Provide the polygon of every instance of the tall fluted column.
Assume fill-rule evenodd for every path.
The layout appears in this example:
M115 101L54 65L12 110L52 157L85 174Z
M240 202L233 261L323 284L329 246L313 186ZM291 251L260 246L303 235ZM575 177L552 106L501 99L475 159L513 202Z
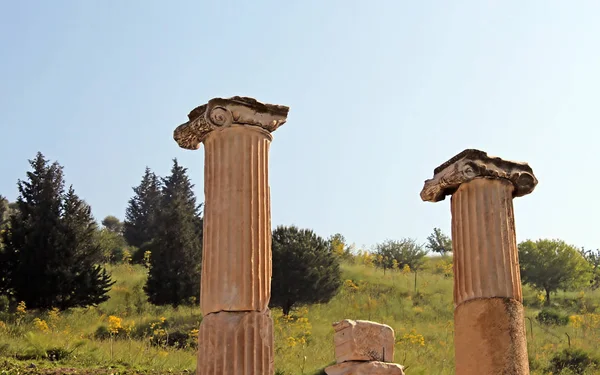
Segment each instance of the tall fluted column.
M445 199L445 195L452 195L451 201L454 278L455 332L455 363L457 375L484 375L501 374L522 375L529 374L522 296L512 198L530 194L538 183L529 165L525 163L512 162L489 156L484 152L476 150L466 150L434 170L434 178L426 181L420 197L425 201L437 202Z
M189 121L179 126L173 134L180 147L197 150L203 142L205 146L205 195L203 257L201 287L201 309L204 316L199 332L197 375L270 375L274 373L273 358L273 323L268 306L270 298L272 269L271 246L270 193L268 182L268 153L273 131L286 122L288 107L261 103L251 98L235 97L228 99L217 98L195 109L188 115Z

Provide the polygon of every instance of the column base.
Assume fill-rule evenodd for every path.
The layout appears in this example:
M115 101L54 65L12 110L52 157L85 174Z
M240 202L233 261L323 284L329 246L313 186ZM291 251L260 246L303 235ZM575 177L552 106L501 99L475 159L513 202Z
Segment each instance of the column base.
M481 298L467 301L457 306L454 312L455 322L455 363L457 375L528 375L529 371L523 305L519 302L510 298Z
M197 375L274 375L273 321L269 310L265 312L221 312L208 314L203 318L199 332Z

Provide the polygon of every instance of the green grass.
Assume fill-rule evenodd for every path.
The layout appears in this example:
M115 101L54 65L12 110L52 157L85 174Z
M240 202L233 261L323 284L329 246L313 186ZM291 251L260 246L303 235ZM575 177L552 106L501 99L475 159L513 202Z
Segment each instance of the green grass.
M96 369L112 369L109 373L165 372L184 373L194 371L196 364L194 329L198 328L201 318L199 308L183 307L175 308L153 306L146 301L142 290L146 277L145 269L140 266L118 265L109 269L117 282L110 293L110 299L97 307L67 311L54 318L47 313L27 312L17 325L17 314L0 316L0 354L0 374L27 373L27 366L33 363L38 372L44 370L61 372L60 368L86 368L91 373ZM344 284L339 294L330 303L297 308L288 319L283 317L280 309L274 309L276 368L283 374L315 374L334 362L333 332L332 323L346 318L371 320L387 324L394 328L396 334L395 361L407 366L406 374L454 374L452 275L444 276L442 264L450 259L431 258L418 276L415 290L415 273L390 272L361 265L344 264L342 268ZM575 316L567 326L542 326L534 318L543 306L537 292L524 286L529 354L533 365L532 374L542 374L554 354L567 347L570 336L571 347L579 348L599 357L600 339L600 290L594 291L560 293L552 296L553 307L568 316ZM161 329L168 332L188 333L190 338L184 348L151 344L152 337L159 337ZM124 329L118 339L98 339L94 334L100 326L109 327L108 316L118 316ZM63 359L53 362L43 356L49 348L63 348L69 355ZM37 317L49 325L48 331L44 331L33 321Z

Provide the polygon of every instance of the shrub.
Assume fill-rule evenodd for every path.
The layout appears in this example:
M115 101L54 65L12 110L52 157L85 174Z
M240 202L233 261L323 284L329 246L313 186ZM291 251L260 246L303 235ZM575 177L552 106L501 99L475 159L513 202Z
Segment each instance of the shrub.
M111 334L107 326L103 325L100 325L96 330L94 334L94 338L98 340L105 340L110 338Z
M551 364L548 370L555 374L559 374L564 370L569 370L576 374L581 375L588 369L595 369L600 368L600 360L593 358L586 352L580 349L568 348L555 354L550 362Z
M57 361L68 358L70 355L72 353L63 348L59 347L54 347L46 350L46 354L47 358L51 361Z
M0 313L7 313L9 309L10 305L10 301L8 297L5 295L0 295Z
M554 310L550 309L544 309L539 312L536 318L541 324L548 325L558 325L563 326L567 325L569 321L569 317Z

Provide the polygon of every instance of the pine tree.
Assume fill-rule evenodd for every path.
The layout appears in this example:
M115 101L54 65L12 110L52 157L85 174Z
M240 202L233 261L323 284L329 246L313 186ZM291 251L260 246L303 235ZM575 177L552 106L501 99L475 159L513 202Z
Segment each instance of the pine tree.
M150 267L148 279L144 289L151 303L158 305L169 305L177 306L181 304L186 304L199 299L202 249L202 221L200 211L200 205L196 205L196 199L193 192L193 187L186 173L187 169L179 165L175 158L171 175L163 179L162 196L156 234L151 246Z
M130 199L126 211L125 220L123 224L124 230L123 234L128 244L139 248L151 242L155 235L157 224L157 218L161 196L161 185L159 179L147 166L139 186L133 188L135 195Z
M9 271L5 275L5 288L11 291L17 300L26 302L27 306L33 308L42 308L58 307L64 309L69 307L93 305L107 299L106 293L112 284L106 272L96 265L98 253L91 240L95 225L89 206L77 197L71 187L65 195L62 166L55 162L50 164L39 151L35 159L30 161L33 171L27 173L27 181L18 181L19 196L16 201L17 211L10 216L9 224L3 235L4 248L2 261Z
M339 257L331 249L328 242L315 234L312 230L300 229L295 226L278 226L272 233L272 264L273 268L271 306L282 307L284 315L288 315L292 307L299 304L316 303L322 303L327 302L336 295L341 284L341 275Z

